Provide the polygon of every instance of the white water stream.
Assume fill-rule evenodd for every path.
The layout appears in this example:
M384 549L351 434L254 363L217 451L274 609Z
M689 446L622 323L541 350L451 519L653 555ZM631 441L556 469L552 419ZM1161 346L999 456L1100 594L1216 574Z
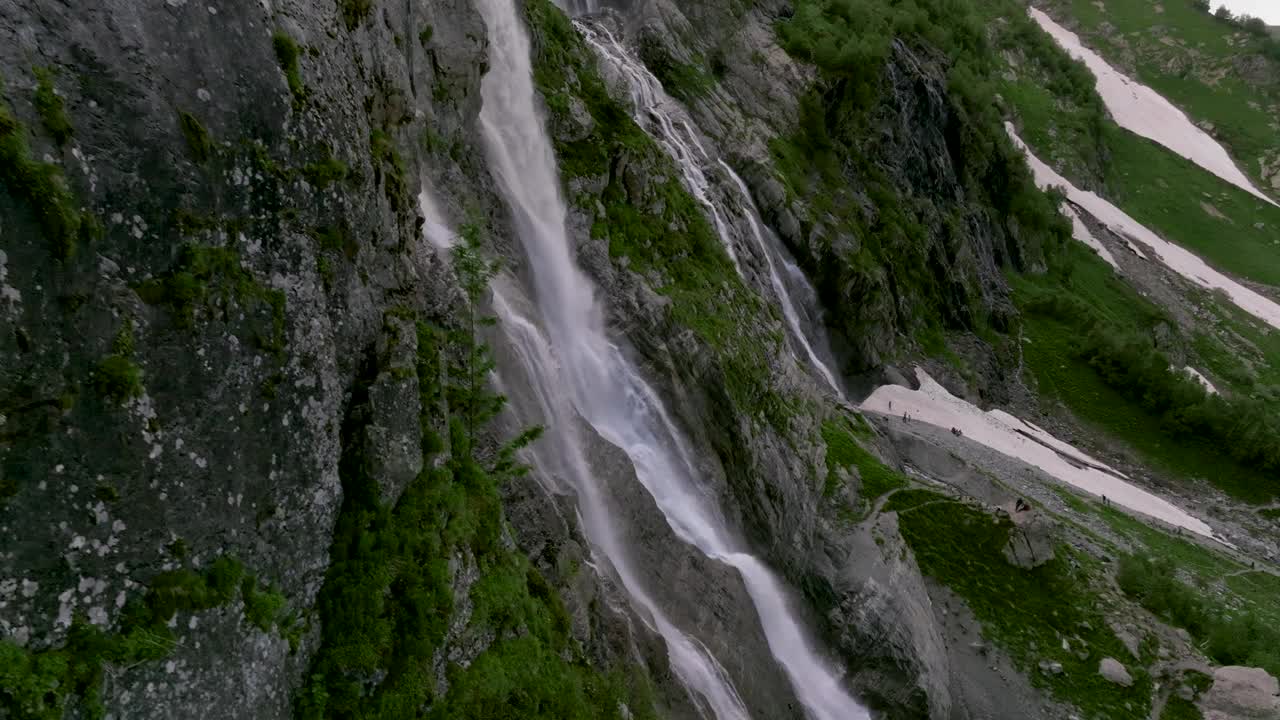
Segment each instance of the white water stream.
M576 491L584 526L596 548L617 571L634 603L647 611L666 642L673 666L684 683L704 699L717 720L734 720L748 716L728 678L706 649L674 625L643 586L614 530L600 480L593 475L576 422L579 416L603 439L626 453L639 480L655 501L677 536L699 552L737 568L753 601L771 652L813 720L862 720L870 716L843 688L840 675L817 653L796 618L776 577L757 559L745 553L702 492L695 464L660 400L619 348L606 336L602 310L590 282L574 262L553 151L537 107L531 72L529 40L512 0L479 0L478 6L488 29L490 67L482 83L481 123L489 166L507 203L529 263L537 318L525 318L509 302L500 285L495 285L494 305L548 416L554 451L549 459Z
M749 250L764 258L770 285L779 302L791 338L814 371L843 399L843 391L831 367L831 358L816 301L816 294L802 272L788 256L779 238L763 222L745 183L723 159L712 159L683 110L667 94L658 79L605 27L575 20L575 25L600 58L625 80L630 91L634 119L664 148L680 169L686 188L700 201L712 218L721 241L739 273L743 274L731 225L725 218L736 215L747 225L752 246ZM737 208L728 206L727 199L718 201L709 173L720 172L732 182ZM802 320L802 314L809 319L809 331ZM787 274L779 274L779 264ZM801 301L809 306L802 310Z

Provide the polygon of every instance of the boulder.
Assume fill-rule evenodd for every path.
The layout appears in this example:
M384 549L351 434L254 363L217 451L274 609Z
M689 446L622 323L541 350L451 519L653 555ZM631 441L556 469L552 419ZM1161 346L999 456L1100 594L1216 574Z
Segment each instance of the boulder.
M1127 687L1131 687L1133 683L1133 679L1123 664L1111 657L1106 657L1101 660L1098 673L1104 678L1113 683Z
M1053 526L1052 521L1035 510L1024 505L1012 502L998 509L998 513L1007 517L1014 524L1003 552L1005 557L1011 564L1026 569L1035 568L1053 559L1054 555Z
M1214 673L1214 685L1200 698L1200 706L1205 720L1274 720L1280 717L1280 682L1263 669L1237 666L1227 666L1216 669Z
M1041 660L1038 664L1038 666L1041 672L1048 675L1059 675L1063 673L1064 669L1060 662L1054 661Z

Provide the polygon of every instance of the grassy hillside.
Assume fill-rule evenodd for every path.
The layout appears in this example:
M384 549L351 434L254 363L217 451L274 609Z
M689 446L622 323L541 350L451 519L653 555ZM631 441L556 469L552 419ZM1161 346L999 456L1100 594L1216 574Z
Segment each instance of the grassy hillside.
M1274 194L1280 186L1264 180L1264 174L1280 182L1280 136L1275 119L1280 116L1280 44L1266 32L1266 27L1213 16L1194 0L1037 0L1036 5L1074 29L1085 43L1117 67L1161 93L1199 123L1212 125L1212 133L1225 145L1248 175Z

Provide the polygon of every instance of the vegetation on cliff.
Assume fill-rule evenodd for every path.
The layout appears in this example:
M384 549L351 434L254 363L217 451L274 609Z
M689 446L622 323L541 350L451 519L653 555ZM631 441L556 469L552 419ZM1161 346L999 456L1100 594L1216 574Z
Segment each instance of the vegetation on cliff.
M1032 267L1069 238L1069 229L1055 209L1055 198L1041 193L1006 134L992 79L1000 65L1000 46L989 38L983 18L969 2L923 2L898 5L862 0L808 0L798 3L794 17L779 24L779 38L789 53L818 67L819 81L801 100L798 131L774 142L774 157L791 194L837 224L797 252L814 277L827 306L848 309L836 315L846 336L855 338L879 331L874 325L886 322L885 312L864 312L860 308L883 307L890 296L912 311L891 314L893 329L910 337L941 330L1007 329L1008 317L986 305L979 279L960 248L973 242L972 234L990 232L996 262L1017 269ZM946 159L955 176L929 177L920 169L890 176L876 143L899 132L896 119L878 114L897 101L888 68L893 60L907 62L905 53L914 53L915 61L945 79L944 107L930 110L941 127ZM1017 38L1032 51L1052 41L1029 32ZM1001 3L1015 28L1029 22L1016 11L1017 2ZM1062 81L1064 87L1078 88L1083 80L1069 72ZM904 188L903 182L929 187Z
M417 319L417 377L420 391L423 471L393 503L380 496L378 480L371 476L351 419L343 430L345 449L339 469L345 495L331 551L331 564L318 602L323 639L296 705L299 718L401 718L425 712L428 718L489 718L506 716L574 720L653 716L645 676L605 670L589 664L573 635L558 593L510 540L499 491L504 482L527 471L515 454L539 434L535 427L492 450L480 439L505 402L486 388L484 378L492 366L486 348L478 342L476 332L485 319L474 314L492 267L479 253L472 230L453 263L471 300L459 323L444 327ZM469 657L465 663L454 663L457 652ZM403 318L414 319L409 310L396 310Z

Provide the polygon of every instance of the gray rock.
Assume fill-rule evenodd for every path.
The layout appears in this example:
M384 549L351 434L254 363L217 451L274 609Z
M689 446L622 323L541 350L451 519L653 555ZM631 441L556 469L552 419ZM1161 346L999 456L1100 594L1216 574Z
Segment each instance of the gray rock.
M368 410L370 422L364 427L364 454L371 475L378 482L383 503L394 505L409 482L418 476L423 466L421 444L419 380L416 373L417 333L414 321L390 313L385 319L383 334L378 341L378 374L368 388Z
M1021 509L1013 502L999 509L1013 524L1008 541L1003 550L1004 557L1012 564L1027 569L1035 568L1053 559L1055 555L1055 545L1053 537L1053 524L1051 520L1034 509Z
M1228 666L1215 669L1213 686L1200 698L1199 705L1206 720L1274 720L1280 717L1280 682L1263 669L1238 666Z
M1101 676L1111 682L1126 687L1132 686L1133 680L1131 676L1123 664L1113 658L1107 657L1101 660L1098 671Z
M862 663L876 668L855 676L855 686L876 698L899 705L909 704L913 695L922 692L928 704L918 710L933 718L947 718L952 703L948 680L950 671L946 647L934 615L934 609L914 557L899 534L896 513L879 516L871 527L862 527L854 537L848 564L837 588L841 593L840 604L828 613L829 624L835 631L834 644L854 663Z
M1038 664L1038 668L1042 673L1050 675L1059 675L1063 673L1064 669L1060 662L1055 661L1041 660Z

